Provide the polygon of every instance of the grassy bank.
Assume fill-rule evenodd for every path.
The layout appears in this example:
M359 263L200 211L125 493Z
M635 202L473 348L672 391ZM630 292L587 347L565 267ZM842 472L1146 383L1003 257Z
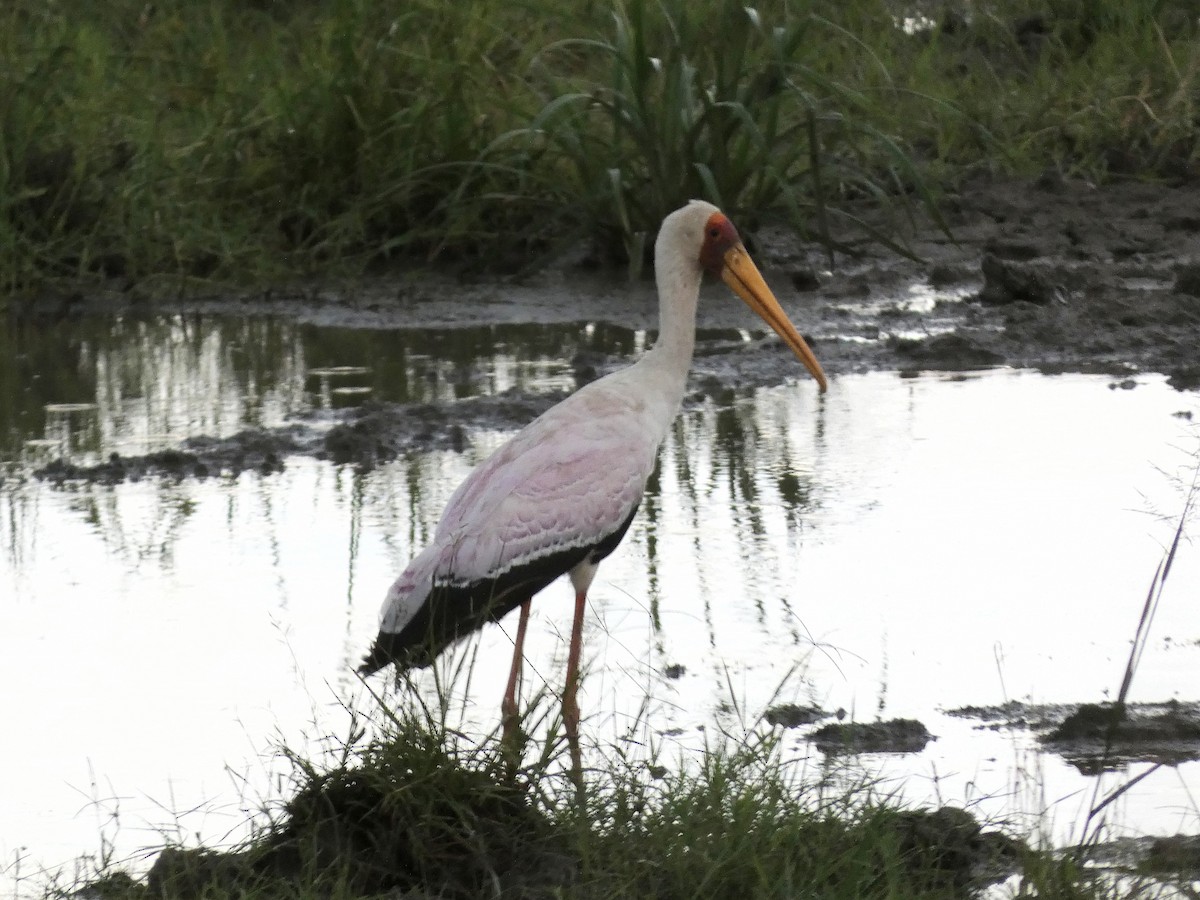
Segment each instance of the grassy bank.
M388 896L460 898L662 898L948 898L964 896L1006 877L1016 896L1111 897L1112 889L1071 859L1036 850L979 824L964 810L906 811L865 784L835 787L833 779L814 777L788 758L779 733L716 738L680 773L612 751L588 775L587 797L580 802L552 749L515 769L492 742L472 746L425 717L392 721L375 740L362 739L328 770L297 761L297 789L253 840L231 852L168 849L145 879L134 880L116 868L103 873L91 889L106 900L170 897L357 897Z
M0 268L6 291L64 279L166 275L256 282L400 262L522 266L569 241L592 239L603 257L639 261L661 215L690 196L709 196L751 225L761 214L786 218L812 237L854 234L860 200L923 201L925 186L951 186L973 173L1032 175L1049 167L1092 178L1189 176L1195 164L1196 21L1185 2L998 1L968 20L952 12L905 19L885 0L824 4L772 0L748 10L736 0L439 2L182 2L13 0L0 14Z

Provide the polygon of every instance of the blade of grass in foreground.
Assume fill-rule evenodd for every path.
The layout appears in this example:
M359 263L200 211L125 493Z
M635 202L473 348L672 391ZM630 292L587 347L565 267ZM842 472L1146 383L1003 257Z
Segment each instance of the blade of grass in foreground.
M1200 463L1193 472L1193 481L1187 492L1171 541L1155 571L1143 604L1118 693L1104 738L1101 769L1112 756L1115 739L1136 672L1139 666L1148 642L1150 629L1160 604L1165 587L1200 490ZM1079 845L1080 852L1098 842L1104 825L1101 813L1118 798L1139 782L1161 767L1162 763L1157 763L1149 769L1119 786L1102 798L1100 794L1102 781L1098 776L1095 780L1092 802L1084 824L1083 837Z

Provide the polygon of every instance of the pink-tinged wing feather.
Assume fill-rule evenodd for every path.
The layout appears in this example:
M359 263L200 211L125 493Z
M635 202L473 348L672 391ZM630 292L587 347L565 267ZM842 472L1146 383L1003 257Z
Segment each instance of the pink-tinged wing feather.
M451 499L435 535L435 543L455 548L452 571L437 574L457 582L492 575L532 558L567 547L591 545L618 529L637 505L653 467L660 437L657 429L644 429L635 409L619 394L597 391L578 394L539 418L475 470Z
M453 494L430 544L410 565L387 593L380 629L397 633L417 610L435 584L464 584L496 576L514 567L560 550L591 546L619 529L638 505L674 408L658 409L628 398L618 382L607 379L584 388L528 425L475 469Z

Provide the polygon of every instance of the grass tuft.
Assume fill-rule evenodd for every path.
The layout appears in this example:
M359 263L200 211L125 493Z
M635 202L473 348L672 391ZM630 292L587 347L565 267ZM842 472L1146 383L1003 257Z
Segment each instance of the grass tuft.
M609 35L556 41L536 56L532 71L545 103L529 125L502 137L497 147L521 146L527 160L535 156L554 177L547 187L559 196L558 205L571 212L577 232L594 238L609 257L628 259L636 269L646 260L660 219L692 197L705 197L753 227L762 210L777 209L801 233L834 243L830 218L851 220L881 241L888 238L835 204L840 199L867 196L884 203L905 195L905 185L923 186L916 167L897 141L877 127L877 98L842 83L832 74L841 58L872 52L845 28L810 11L763 10L730 0L696 4L630 0L614 7ZM876 60L881 78L888 79L882 64ZM831 59L833 46L847 48Z
M88 888L108 900L159 897L306 897L433 896L446 898L523 897L690 900L696 897L950 898L964 896L1011 872L1021 896L1104 896L1073 861L1037 852L998 832L986 830L962 809L909 810L876 793L870 784L840 787L786 758L778 730L717 737L672 771L611 748L589 772L586 795L580 800L555 754L514 770L492 738L473 746L445 728L441 702L355 729L340 756L324 770L296 759L296 793L275 812L272 823L234 852L171 848L161 854L145 882L108 870Z

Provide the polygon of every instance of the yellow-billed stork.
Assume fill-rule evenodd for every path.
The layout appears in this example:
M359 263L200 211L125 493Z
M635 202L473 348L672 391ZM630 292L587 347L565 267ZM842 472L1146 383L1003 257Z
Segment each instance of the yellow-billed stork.
M476 468L453 494L431 541L389 589L382 610L379 634L358 671L367 676L393 663L403 669L427 666L450 643L520 606L513 660L501 708L506 736L517 723L516 697L531 597L564 574L569 574L576 595L562 708L576 782L581 779L577 694L583 620L587 594L600 562L616 548L632 522L661 445L680 406L693 354L697 305L704 272L718 276L785 341L825 391L826 379L818 361L770 291L729 219L708 202L694 201L664 218L655 246L655 269L660 308L660 331L655 345L634 364L588 384L532 421Z

